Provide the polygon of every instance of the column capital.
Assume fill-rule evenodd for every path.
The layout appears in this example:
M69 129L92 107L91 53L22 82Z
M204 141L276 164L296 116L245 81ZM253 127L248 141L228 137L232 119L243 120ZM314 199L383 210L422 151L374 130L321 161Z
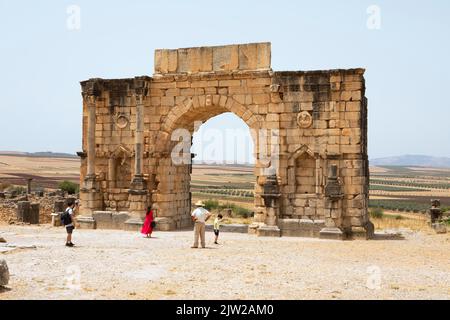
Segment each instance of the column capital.
M84 101L89 105L87 106L95 106L96 102L98 97L97 96L93 94L83 93L83 97Z
M134 94L136 98L136 100L138 104L142 104L143 102L143 100L148 93L148 85L147 81L139 79L135 79L134 84Z
M94 104L99 96L98 84L96 80L97 79L92 79L88 81L85 84L82 89L82 94L84 101L85 101L89 104Z
M144 97L144 95L142 94L135 94L136 104L137 105L143 105Z

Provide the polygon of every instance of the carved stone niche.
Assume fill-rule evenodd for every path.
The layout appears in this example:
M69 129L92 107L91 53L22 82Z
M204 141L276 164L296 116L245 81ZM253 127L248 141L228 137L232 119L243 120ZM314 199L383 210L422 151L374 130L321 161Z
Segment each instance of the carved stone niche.
M304 145L292 154L288 160L287 177L289 187L294 195L309 195L317 193L317 175L318 157L308 146Z
M131 164L130 160L133 156L133 152L129 150L126 146L120 145L109 155L108 173L108 177L110 188L125 188L124 183L131 180L131 174L130 169Z

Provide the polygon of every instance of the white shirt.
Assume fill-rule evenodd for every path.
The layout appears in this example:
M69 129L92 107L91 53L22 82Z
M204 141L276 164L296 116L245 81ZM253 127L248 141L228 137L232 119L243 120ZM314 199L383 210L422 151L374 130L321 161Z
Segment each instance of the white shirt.
M206 223L205 222L208 215L209 215L209 211L203 208L204 207L200 207L198 208L197 208L193 211L191 216L197 218L196 222Z
M72 219L73 219L72 217L74 213L74 210L70 207L65 210L68 212ZM66 226L66 227L70 227L73 226L73 222L67 225Z

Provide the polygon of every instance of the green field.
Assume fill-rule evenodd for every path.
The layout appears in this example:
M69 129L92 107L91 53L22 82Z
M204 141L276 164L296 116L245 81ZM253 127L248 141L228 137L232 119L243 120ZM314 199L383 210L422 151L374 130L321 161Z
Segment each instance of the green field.
M411 212L425 212L430 206L430 200L434 198L440 199L443 207L450 206L450 169L421 168L388 166L384 166L379 170L371 170L370 187L370 197L369 206L383 208L387 210L393 210ZM191 189L193 197L204 200L212 199L230 203L246 204L249 208L253 204L255 179L251 167L215 166L194 165L192 174Z

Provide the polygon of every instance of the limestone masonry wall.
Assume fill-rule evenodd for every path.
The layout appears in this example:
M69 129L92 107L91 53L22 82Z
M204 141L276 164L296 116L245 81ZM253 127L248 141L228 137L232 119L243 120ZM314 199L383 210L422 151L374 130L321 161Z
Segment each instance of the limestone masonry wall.
M184 128L193 133L195 121L203 121L225 112L232 112L242 119L252 130L255 144L255 223L249 228L260 235L306 235L339 238L362 234L370 237L372 228L368 215L367 104L363 69L296 72L273 72L270 68L270 43L155 51L155 76L116 80L92 79L81 83L83 94L83 145L81 173L82 225L95 228L94 212L105 217L111 217L121 212L128 217L124 223L124 228L137 229L142 222L145 209L151 206L155 211L159 228L164 231L192 226L189 214L191 209L190 179L191 165L174 163L170 154L178 141L172 141L171 136L176 129ZM259 152L267 142L258 135L260 131L275 132L277 152L270 155L269 163Z

